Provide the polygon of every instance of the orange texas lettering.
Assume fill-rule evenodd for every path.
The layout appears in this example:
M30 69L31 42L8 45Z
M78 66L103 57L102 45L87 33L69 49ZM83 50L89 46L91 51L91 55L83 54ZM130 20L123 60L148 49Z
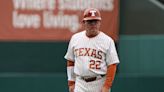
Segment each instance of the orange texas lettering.
M98 59L102 59L103 55L103 52L100 50L89 48L79 48L74 50L75 56L90 56Z

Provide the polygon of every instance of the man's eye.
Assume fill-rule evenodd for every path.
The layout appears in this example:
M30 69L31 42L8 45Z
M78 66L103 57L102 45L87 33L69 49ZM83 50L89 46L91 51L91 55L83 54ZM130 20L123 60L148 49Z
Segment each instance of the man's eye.
M89 20L91 21L87 21L87 23L97 23L99 21L95 20Z

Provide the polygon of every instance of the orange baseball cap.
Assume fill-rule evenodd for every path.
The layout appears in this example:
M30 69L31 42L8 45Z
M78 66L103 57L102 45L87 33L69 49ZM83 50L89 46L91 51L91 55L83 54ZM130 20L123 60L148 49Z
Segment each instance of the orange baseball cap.
M97 9L93 8L89 8L85 10L83 16L83 21L88 20L101 20L101 18L100 11Z

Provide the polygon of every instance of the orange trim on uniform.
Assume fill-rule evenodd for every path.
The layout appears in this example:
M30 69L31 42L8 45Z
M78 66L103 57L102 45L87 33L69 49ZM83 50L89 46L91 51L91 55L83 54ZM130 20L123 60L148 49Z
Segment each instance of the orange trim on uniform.
M67 67L72 66L74 66L74 62L69 60L67 62Z
M112 83L114 79L116 71L116 66L118 65L114 64L111 64L113 65L109 65L107 69L106 79L104 83L104 87L108 88L108 89L112 87Z

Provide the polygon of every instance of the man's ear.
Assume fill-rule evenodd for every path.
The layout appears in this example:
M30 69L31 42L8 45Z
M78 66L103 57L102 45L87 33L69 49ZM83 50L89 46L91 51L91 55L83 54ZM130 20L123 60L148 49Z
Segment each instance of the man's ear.
M84 24L85 22L85 20L82 20L81 23Z
M84 25L85 23L84 19L83 21L82 19L81 24Z

